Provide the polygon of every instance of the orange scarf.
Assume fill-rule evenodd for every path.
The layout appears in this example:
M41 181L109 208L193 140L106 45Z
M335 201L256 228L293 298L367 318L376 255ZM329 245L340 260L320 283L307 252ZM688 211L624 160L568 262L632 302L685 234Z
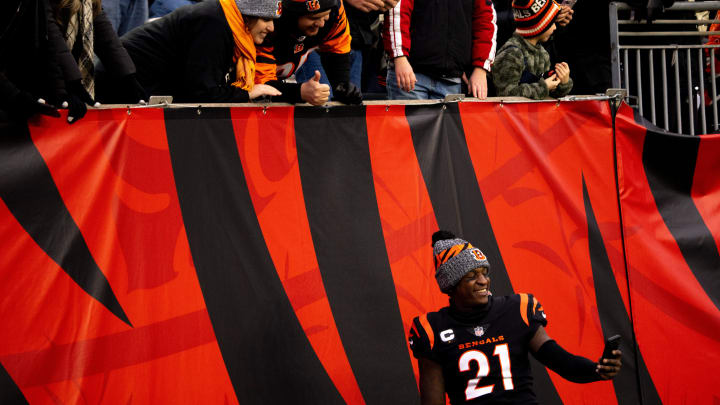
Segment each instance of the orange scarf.
M234 0L219 0L221 6L232 31L234 43L234 52L233 59L236 63L236 81L232 83L233 86L238 87L249 92L253 89L255 76L256 50L255 44L252 37Z

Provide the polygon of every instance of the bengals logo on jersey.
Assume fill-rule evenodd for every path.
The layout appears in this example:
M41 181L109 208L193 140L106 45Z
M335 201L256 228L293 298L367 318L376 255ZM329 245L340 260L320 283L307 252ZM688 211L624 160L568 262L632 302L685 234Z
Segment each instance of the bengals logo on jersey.
M319 0L307 0L305 1L307 10L311 12L316 11L320 9L320 4Z
M278 1L277 4L276 13L275 11L276 16L280 17L282 14L282 1Z

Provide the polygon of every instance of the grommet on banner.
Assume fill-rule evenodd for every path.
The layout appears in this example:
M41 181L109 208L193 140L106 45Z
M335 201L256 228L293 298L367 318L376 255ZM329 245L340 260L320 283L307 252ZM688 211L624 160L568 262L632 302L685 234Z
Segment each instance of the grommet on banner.
M197 115L201 115L201 107L203 106L199 105L198 104Z
M388 112L390 107L389 105L386 105L385 111Z
M262 111L263 115L266 115L267 113L267 106L263 106L263 110Z
M325 108L325 112L328 113L329 113L329 108Z
M444 104L442 107L442 110L446 110L447 108L446 104L445 106Z
M131 115L131 111L130 106L127 106L127 115Z

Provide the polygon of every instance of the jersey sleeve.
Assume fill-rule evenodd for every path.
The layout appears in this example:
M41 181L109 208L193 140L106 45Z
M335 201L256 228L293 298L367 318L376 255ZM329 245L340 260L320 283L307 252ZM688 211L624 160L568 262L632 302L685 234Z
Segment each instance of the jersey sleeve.
M482 68L489 72L494 61L497 45L497 15L491 0L475 0L474 3L472 21L472 52L473 66Z
M410 23L414 4L414 0L399 0L393 9L391 9L386 13L385 18L383 37L384 46L389 58L392 59L402 56L409 57L409 53L411 44L410 33Z
M427 321L427 315L422 315L413 319L409 332L409 336L408 338L409 344L415 358L431 358L431 353L433 345L434 335Z
M542 306L532 294L524 294L520 294L520 310L522 319L532 334L541 326L547 326L547 320Z
M338 14L333 26L329 31L320 45L318 51L339 54L343 54L350 53L351 49L351 40L350 29L345 10L341 1L339 3Z

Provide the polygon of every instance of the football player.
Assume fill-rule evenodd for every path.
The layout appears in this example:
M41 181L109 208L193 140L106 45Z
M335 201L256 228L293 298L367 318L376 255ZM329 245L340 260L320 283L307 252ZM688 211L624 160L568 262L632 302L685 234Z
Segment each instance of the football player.
M614 350L609 358L603 358L597 363L586 358L570 354L549 337L544 328L547 321L541 304L530 293L495 297L490 294L490 264L480 249L446 231L438 231L432 236L437 281L441 291L450 296L450 306L415 318L411 324L409 342L412 350L419 363L421 404L445 404L445 392L452 404L511 403L536 404L528 353L532 353L540 362L566 379L580 383L611 379L619 372L621 365L621 350Z

